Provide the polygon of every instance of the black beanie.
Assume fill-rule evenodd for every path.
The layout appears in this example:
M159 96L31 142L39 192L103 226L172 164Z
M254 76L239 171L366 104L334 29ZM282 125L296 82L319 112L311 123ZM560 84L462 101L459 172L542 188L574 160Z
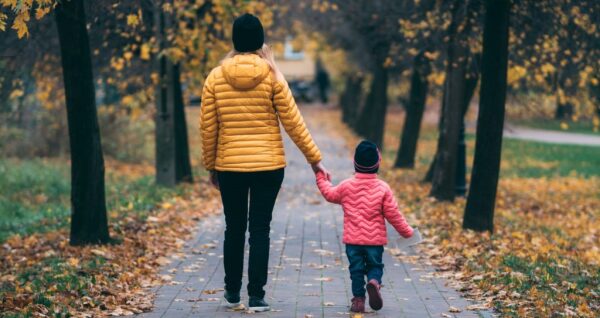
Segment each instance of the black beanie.
M235 50L239 52L250 52L258 50L263 46L264 40L264 33L262 25L259 19L253 15L247 13L237 18L236 18L233 24L232 39Z
M376 144L367 140L362 140L356 148L354 157L354 161L355 171L361 173L377 173L378 171L380 160L380 154Z

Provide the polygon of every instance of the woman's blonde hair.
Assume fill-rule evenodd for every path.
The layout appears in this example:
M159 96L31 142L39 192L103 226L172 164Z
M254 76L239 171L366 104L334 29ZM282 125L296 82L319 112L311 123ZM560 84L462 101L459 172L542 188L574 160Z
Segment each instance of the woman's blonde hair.
M244 54L256 54L262 58L270 66L271 70L275 76L276 80L281 82L285 82L285 79L282 73L279 69L275 61L274 55L271 49L267 44L263 44L261 48L255 51L251 52L239 52L234 49L227 53L224 59L232 58L237 55Z

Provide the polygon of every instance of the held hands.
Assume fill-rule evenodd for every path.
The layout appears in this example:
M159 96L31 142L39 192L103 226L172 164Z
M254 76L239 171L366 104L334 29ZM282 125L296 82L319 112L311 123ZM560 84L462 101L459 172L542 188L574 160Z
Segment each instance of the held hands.
M312 169L315 174L316 174L319 172L321 172L326 176L327 180L331 181L331 175L321 162L315 164L311 164Z

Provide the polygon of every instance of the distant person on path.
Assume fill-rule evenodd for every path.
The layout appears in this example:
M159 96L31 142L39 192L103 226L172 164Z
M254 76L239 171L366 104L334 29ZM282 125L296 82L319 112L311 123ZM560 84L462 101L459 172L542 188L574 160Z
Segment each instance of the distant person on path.
M237 306L240 301L246 231L249 227L249 255L248 282L249 310L264 311L271 309L264 299L268 265L270 240L269 235L273 208L284 177L285 157L279 121L315 171L330 176L321 163L321 154L307 129L286 81L276 65L270 48L264 44L264 34L262 24L258 18L249 14L244 14L236 19L233 25L233 49L217 68L212 70L207 78L203 89L200 124L202 137L203 165L210 173L211 182L220 189L226 224L224 243L225 299L229 306Z
M329 75L327 71L323 66L322 62L319 57L316 62L316 81L319 91L320 99L323 104L328 104L328 93L330 82Z
M317 172L317 186L326 200L332 203L341 204L344 212L343 242L346 246L346 253L348 258L353 297L351 301L351 312L365 312L366 293L368 293L370 307L375 310L381 309L383 305L380 288L384 265L382 262L383 246L387 244L386 219L398 232L402 236L409 239L413 234L413 230L400 212L393 193L388 184L376 177L381 159L380 152L375 144L365 140L358 145L355 151L354 160L355 174L353 178L346 179L336 186L332 185L327 175ZM365 292L365 274L368 278Z

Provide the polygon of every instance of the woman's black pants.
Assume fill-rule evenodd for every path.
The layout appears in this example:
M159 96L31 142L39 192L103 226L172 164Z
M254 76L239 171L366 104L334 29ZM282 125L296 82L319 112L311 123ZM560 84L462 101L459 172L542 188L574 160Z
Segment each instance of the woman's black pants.
M248 272L249 282L247 287L249 296L264 298L265 293L263 288L266 284L267 280L270 239L270 225L274 205L284 177L284 168L278 170L255 172L217 172L226 223L224 249L225 289L230 292L239 292L242 284L242 279L244 256L245 236L247 228L249 229L249 243L250 249L249 253Z

